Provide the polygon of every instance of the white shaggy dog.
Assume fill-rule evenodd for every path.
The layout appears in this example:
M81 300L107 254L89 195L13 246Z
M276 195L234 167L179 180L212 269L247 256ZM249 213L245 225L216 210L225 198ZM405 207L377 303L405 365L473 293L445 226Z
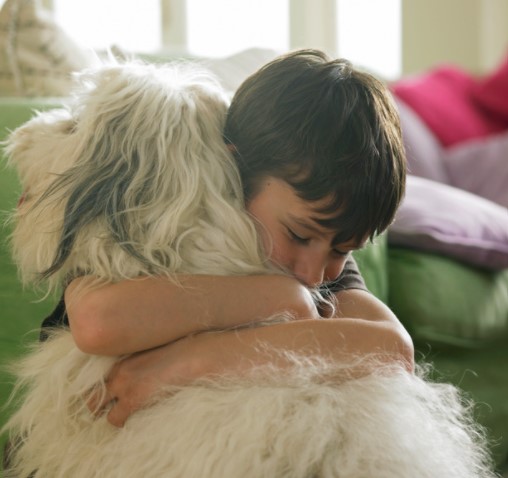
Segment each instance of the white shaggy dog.
M431 383L396 367L357 379L347 379L347 365L294 356L290 370L262 367L244 378L217 378L170 390L151 407L134 414L120 430L110 425L104 416L95 419L85 406L88 392L101 385L117 358L93 356L78 351L68 330L61 330L39 345L17 366L18 389L23 390L20 406L7 425L13 444L11 477L59 478L157 478L161 477L210 478L490 478L483 436L472 423L470 411L452 386ZM15 257L25 283L43 278L53 291L72 276L91 274L103 283L145 275L170 275L175 273L238 274L272 273L261 251L254 226L244 211L238 174L221 136L227 105L221 89L207 74L185 65L155 66L130 64L107 66L81 75L81 88L68 108L41 114L11 134L7 149L25 190L24 200L18 207L13 241Z

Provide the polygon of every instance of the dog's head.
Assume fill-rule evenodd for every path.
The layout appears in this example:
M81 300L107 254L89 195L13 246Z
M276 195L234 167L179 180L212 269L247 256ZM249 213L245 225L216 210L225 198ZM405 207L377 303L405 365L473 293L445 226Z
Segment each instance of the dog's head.
M75 275L90 274L106 282L150 274L171 274L177 272L227 274L258 272L266 269L254 228L244 212L240 180L233 160L222 139L222 130L227 108L226 98L218 83L205 71L184 63L160 66L132 63L106 66L80 74L80 85L73 100L65 109L42 113L11 134L7 146L10 162L17 168L26 196L16 211L13 250L23 281L28 282L44 278L52 289Z

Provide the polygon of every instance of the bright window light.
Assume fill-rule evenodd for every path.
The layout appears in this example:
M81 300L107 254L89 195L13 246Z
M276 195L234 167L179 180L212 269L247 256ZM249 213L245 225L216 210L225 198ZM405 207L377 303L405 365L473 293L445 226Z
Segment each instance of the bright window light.
M144 0L140 2L136 0L88 0L79 2L66 0L53 0L56 21L60 23L73 37L76 41L85 46L97 49L105 49L115 44L129 51L155 51L161 47L161 19L160 0Z
M255 47L268 48L283 51L289 49L289 0L187 0L187 43L190 52L197 55L206 56L226 56L247 48Z
M367 68L372 72L386 79L394 79L400 76L401 72L401 0L337 0L337 12L338 48L339 56L349 59L357 66Z

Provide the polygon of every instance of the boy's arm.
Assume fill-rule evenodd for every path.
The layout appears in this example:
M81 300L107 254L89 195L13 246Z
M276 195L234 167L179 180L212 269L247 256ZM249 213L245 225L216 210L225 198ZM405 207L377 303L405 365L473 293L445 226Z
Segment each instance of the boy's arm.
M403 349L405 358L410 369L414 370L414 346L411 336L390 308L379 299L365 290L359 289L348 289L340 292L336 294L337 302L334 318L356 322L361 321L381 324L392 332L397 341Z
M335 310L333 317L338 318L351 318L362 319L372 321L385 321L405 332L405 329L390 308L372 294L362 289L348 289L335 294L337 300Z
M86 283L90 278L75 279L65 290L65 302L71 331L78 348L87 353L106 355L123 355L154 348L191 334L207 330L231 328L246 324L266 321L270 316L289 313L295 319L306 319L319 318L309 290L294 279L283 275L249 276L230 276L179 275L180 286L164 278L147 278L123 281L94 288L86 288Z
M323 320L305 320L282 323L261 327L190 336L173 343L134 355L117 364L108 378L108 394L98 408L113 403L107 418L113 425L121 426L130 415L147 404L167 385L185 385L197 378L225 374L242 375L251 368L266 364L273 364L282 368L293 364L282 351L288 351L309 356L315 355L347 364L355 357L373 354L382 362L399 364L411 372L414 366L413 345L409 336L394 316L375 300L371 301L366 292L351 295L351 306L354 310L353 315L358 315L362 308L366 314L376 317L362 318L334 318ZM363 363L358 369L351 367L349 376L357 376L370 372ZM379 366L376 361L371 367Z

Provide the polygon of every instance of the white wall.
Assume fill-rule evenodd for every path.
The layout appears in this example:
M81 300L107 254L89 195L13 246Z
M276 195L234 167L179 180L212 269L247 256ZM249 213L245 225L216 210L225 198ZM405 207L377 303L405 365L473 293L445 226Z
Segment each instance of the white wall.
M428 68L445 62L457 64L474 73L483 73L497 66L508 52L508 0L403 0L402 9L402 69L404 74L418 73Z
M337 52L337 43L335 30L336 8L336 0L290 0L290 46L292 49L297 48L317 48L325 51L330 55L335 56Z
M481 29L482 33L480 41L481 41L479 65L480 70L489 70L500 62L508 53L508 0L483 0L482 23Z

